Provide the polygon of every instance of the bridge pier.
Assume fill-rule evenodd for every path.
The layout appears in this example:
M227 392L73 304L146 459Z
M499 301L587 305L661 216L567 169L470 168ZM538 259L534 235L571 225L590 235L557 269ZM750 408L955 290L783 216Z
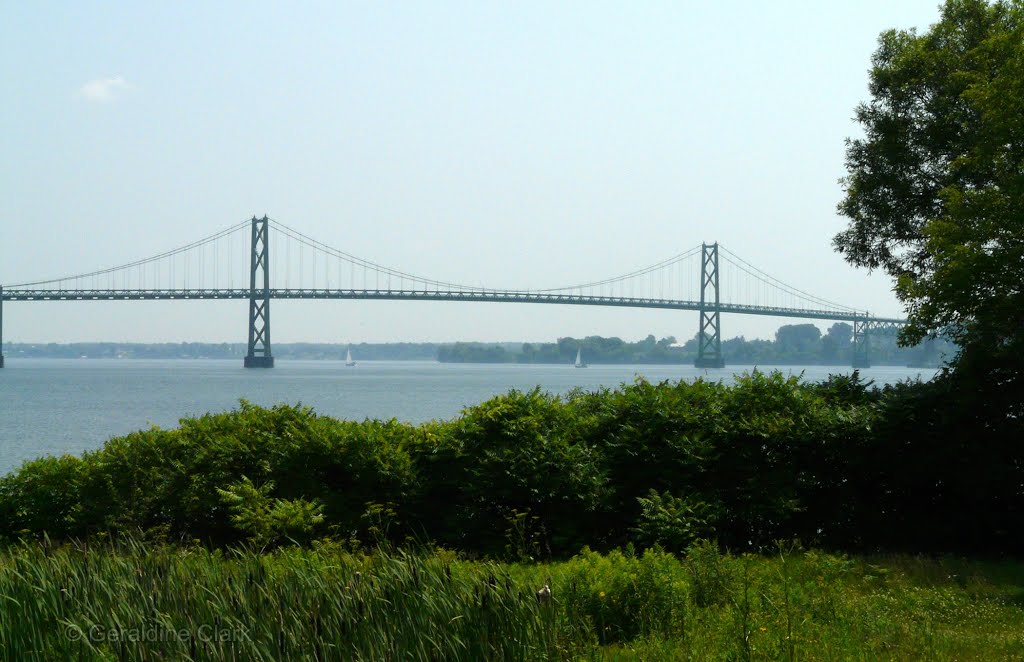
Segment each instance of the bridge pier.
M712 358L704 357L705 358L699 357L694 361L694 366L698 368L725 368L725 363L723 357Z
M271 352L270 331L269 243L268 217L258 219L254 216L252 220L251 259L249 302L248 350L243 362L244 368L274 368L274 359ZM261 274L262 288L257 290L257 274Z
M724 368L725 364L721 349L720 317L719 262L718 242L712 245L702 244L702 270L700 307L699 314L698 354L694 363L696 368ZM713 289L714 307L709 310L707 291L709 287Z
M854 320L854 324L852 348L852 366L854 369L867 368L871 367L870 361L869 324L868 320Z

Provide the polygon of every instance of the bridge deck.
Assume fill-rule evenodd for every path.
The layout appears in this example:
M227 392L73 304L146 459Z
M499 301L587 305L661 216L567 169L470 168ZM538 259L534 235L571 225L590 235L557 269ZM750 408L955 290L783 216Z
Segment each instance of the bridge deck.
M272 299L312 300L317 299L361 300L403 300L526 303L620 307L696 311L702 310L699 301L622 297L588 296L520 291L482 290L447 291L399 290L271 289L268 296ZM0 295L0 301L145 300L247 300L253 297L264 298L263 290L253 292L248 289L178 289L92 290L6 289ZM713 312L827 320L868 322L884 325L905 325L907 320L871 316L867 314L847 311L805 309L720 303L717 307L710 303L704 309Z

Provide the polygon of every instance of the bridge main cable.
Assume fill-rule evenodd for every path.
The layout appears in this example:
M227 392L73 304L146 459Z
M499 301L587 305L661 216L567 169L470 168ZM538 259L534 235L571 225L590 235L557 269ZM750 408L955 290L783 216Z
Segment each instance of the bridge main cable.
M270 219L274 223L272 227L286 236L313 249L367 269L433 287L437 291L444 287L450 291L497 292L518 292L522 291L540 293L568 291L595 287L620 282L654 272L694 256L700 251L700 245L685 252L632 272L601 280L566 286L546 288L526 288L526 289L473 286L420 276L386 266L351 254L323 243L274 219Z
M719 246L720 250L725 254L726 258L738 268L758 280L811 303L821 306L830 307L838 311L843 311L847 313L859 313L863 311L816 296L798 288L791 286L758 268L723 246Z
M468 286L415 275L364 259L323 243L274 219L269 219L274 222L271 227L288 237L309 247L355 265L383 274L389 275L425 285L433 286L437 290L444 288L451 290L480 291L487 291L491 288Z
M162 253L128 263L100 270L56 278L4 285L8 289L32 287L36 286L95 277L137 267L189 251L222 238L249 226L252 221L246 220L204 238Z

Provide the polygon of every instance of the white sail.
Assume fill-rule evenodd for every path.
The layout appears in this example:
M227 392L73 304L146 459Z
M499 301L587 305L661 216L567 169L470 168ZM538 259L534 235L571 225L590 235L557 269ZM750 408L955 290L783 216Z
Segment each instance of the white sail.
M577 368L586 368L587 364L583 363L581 355L581 348L578 348L577 355L575 361L573 365Z
M356 365L352 357L350 348L347 349L345 364L347 366L354 366Z

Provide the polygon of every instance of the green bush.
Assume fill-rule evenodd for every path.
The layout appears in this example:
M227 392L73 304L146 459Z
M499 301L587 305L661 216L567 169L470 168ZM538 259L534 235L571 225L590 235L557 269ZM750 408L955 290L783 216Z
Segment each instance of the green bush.
M223 490L218 490L223 502L227 504L232 514L231 521L235 527L247 534L250 542L258 547L264 547L286 541L310 542L315 527L323 522L323 507L314 501L275 499L268 496L275 486L271 481L257 488L247 477L243 476L242 480Z
M713 522L718 518L712 507L703 502L685 498L678 498L666 491L659 495L653 488L646 497L638 497L641 507L641 513L637 525L632 529L633 539L639 544L645 547L652 547L656 545L673 552L681 552L697 539L710 537L714 532Z
M558 397L535 390L528 392L513 391L468 409L446 431L452 445L459 449L456 478L460 498L449 506L456 509L460 528L473 532L485 550L501 550L506 539L507 521L518 512L529 512L536 520L544 551L555 549L561 553L576 551L590 526L604 496L606 480L597 448L575 441L566 433L575 427L571 412Z

